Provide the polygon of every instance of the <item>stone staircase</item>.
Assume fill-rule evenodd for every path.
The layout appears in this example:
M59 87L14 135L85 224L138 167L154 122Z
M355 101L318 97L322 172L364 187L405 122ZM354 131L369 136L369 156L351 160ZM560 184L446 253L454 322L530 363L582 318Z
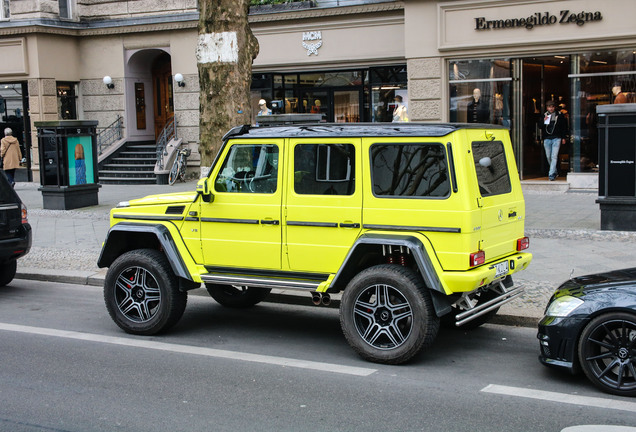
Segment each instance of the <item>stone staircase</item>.
M101 163L99 165L99 182L102 184L156 184L156 176L154 173L154 169L156 161L156 144L152 141L146 141L142 142L127 142L121 149Z

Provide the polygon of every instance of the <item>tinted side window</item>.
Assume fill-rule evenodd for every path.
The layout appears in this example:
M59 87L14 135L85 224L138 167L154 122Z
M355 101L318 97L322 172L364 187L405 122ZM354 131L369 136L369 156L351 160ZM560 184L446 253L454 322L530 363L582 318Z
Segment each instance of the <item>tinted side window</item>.
M371 146L371 162L374 195L384 197L447 197L450 193L450 184L444 147L438 143L423 143L419 144L375 144Z
M330 195L352 195L355 189L355 147L351 144L299 144L294 147L294 189L297 194Z
M278 170L278 147L274 145L247 145L237 144L232 146L215 181L215 191L220 192L251 193L273 193L277 190Z
M477 141L472 143L472 149L480 192L482 196L487 196L503 194L511 192L511 186L506 157L502 141Z

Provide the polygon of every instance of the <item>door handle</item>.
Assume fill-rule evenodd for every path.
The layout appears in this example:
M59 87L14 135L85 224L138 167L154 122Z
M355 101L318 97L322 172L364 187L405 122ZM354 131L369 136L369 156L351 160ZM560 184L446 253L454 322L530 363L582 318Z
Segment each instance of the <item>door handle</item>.
M277 220L261 220L260 223L264 225L279 225L279 221Z
M342 228L360 228L360 224L358 223L341 223L338 225Z

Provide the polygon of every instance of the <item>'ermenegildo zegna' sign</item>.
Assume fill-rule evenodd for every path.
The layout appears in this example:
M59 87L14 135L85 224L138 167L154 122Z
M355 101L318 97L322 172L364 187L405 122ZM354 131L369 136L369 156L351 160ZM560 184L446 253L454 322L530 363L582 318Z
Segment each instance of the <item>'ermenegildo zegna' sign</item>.
M592 12L586 12L574 13L569 10L561 10L558 16L547 12L538 12L525 18L500 19L496 20L488 20L484 17L475 18L475 31L525 27L530 30L536 26L547 26L557 24L567 24L574 23L582 27L585 23L599 21L603 19L602 15L600 11Z

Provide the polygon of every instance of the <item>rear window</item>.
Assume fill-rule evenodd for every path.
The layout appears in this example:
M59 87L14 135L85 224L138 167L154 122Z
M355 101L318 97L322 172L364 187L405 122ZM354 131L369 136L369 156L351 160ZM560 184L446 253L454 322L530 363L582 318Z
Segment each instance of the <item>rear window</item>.
M450 184L445 151L443 145L438 143L397 144L375 144L371 146L371 161L373 188L374 195L381 197L442 198L450 196Z
M480 192L483 197L511 193L511 185L506 157L502 141L476 141L472 143L472 149L475 166Z

